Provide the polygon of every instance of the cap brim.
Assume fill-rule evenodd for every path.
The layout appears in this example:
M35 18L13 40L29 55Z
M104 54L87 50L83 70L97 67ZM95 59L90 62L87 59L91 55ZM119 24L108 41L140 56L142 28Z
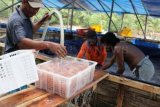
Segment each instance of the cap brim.
M41 8L45 6L41 3L33 2L28 1L29 5L34 8Z

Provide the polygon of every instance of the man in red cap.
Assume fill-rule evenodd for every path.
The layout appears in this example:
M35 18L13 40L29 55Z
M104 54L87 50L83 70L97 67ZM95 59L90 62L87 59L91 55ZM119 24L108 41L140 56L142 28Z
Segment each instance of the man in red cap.
M11 52L20 49L34 49L38 50L49 49L53 52L59 56L64 57L67 53L67 52L64 46L61 45L56 43L45 41L37 41L33 40L33 33L35 33L40 27L44 22L50 18L52 17L47 14L41 19L41 20L34 24L31 22L30 18L36 14L42 6L43 7L44 7L41 0L22 0L22 5L17 7L15 12L11 15L8 21L7 29L7 33L5 49L5 53Z

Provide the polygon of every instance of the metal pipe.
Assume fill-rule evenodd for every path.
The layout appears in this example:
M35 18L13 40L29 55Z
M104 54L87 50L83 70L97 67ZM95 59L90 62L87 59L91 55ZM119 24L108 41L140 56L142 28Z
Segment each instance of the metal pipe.
M72 29L73 25L72 27L73 23L73 19L74 9L74 4L72 4L71 17L71 21L70 25L71 37L72 35Z
M110 16L108 28L108 31L110 31L111 27L111 23L113 10L114 4L114 0L112 0L112 4Z
M70 9L68 9L68 13L67 22L67 29L69 29L69 23L70 13Z
M14 6L15 5L16 5L22 1L17 1L17 2L9 6L4 8L1 10L0 9L0 13Z
M93 5L90 1L87 0L85 1L92 5L95 9L100 11L97 7Z
M64 6L57 10L59 10L59 11L72 4L77 0L71 0L73 1Z
M8 4L2 0L1 0L7 7L8 5Z
M76 0L75 3L76 4L79 6L83 9L87 11L90 11L88 9L78 2ZM68 3L70 2L68 0L64 0Z
M142 31L142 32L145 37L145 33L143 29L139 19L136 12L136 9L132 1L133 0L130 0L132 6L137 19Z
M122 17L121 28L120 28L121 30L123 25L124 19L124 14L123 12Z
M101 3L101 1L110 11L110 8L102 2L102 1L98 0L99 3L108 17L109 19L110 17L104 7ZM118 30L115 24L111 18L111 21L117 31L118 31Z
M103 1L98 0L98 2L103 3L103 4L106 8L108 8L109 12L112 10L108 7L108 5L105 4ZM102 4L101 4L102 5ZM102 6L101 7L102 7ZM103 10L104 10L104 9Z
M120 6L118 3L117 4L115 0L115 4L119 6L124 12L126 14L132 14L134 13L130 13L126 11L124 11L126 10L121 7ZM110 10L110 9L103 0L100 0L102 1L98 0L96 1L101 1L99 2L103 3L103 5L109 9ZM118 11L117 11L113 11L113 13L123 13ZM147 15L145 14L138 14L141 15ZM96 9L99 11L101 10ZM110 12L110 11L106 11L109 12ZM146 10L146 9L145 8L145 10ZM146 12L147 14L147 11Z
M74 0L71 2L66 5L65 5L62 7L58 9L60 11L70 5L74 3L76 0ZM53 11L52 15L56 14L54 13Z
M48 2L59 8L61 8L59 6L49 0L47 0Z
M76 1L74 2L77 4L82 8L87 11L90 11L88 9L78 2Z
M148 18L149 15L146 8L143 3L142 1L142 4L144 8L147 15L146 14L145 25L145 32L144 39L146 39L147 26Z
M119 4L115 2L114 3L124 11L125 14L126 12L126 10L119 5ZM100 1L107 7L110 11L110 8L103 2L105 1ZM116 13L117 13L117 12L116 11Z
M72 0L71 2L67 4L62 7L60 7L56 6L60 9L57 9L60 11L70 5L74 3L76 0ZM51 2L53 4L50 0L49 2ZM49 0L47 0L47 1L48 1ZM54 13L53 12L53 14L54 14Z
M126 10L120 6L116 1L115 4L121 8L124 12L125 14Z
M12 12L14 12L14 6L12 6ZM14 4L14 0L12 0L12 4Z
M146 37L147 25L148 19L148 15L146 15L145 22L145 32L144 39L146 39Z
M144 7L144 3L141 1L145 11L148 16L149 16L149 14L145 6Z

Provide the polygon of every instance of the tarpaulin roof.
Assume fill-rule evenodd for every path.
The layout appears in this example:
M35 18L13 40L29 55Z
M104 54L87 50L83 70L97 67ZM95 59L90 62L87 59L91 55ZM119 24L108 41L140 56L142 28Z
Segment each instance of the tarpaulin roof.
M97 11L102 12L106 11L107 12L111 12L112 2L113 1L114 1L114 3L113 12L120 13L135 14L147 15L156 16L160 16L160 0L76 0L75 1L74 4L74 9L83 9L91 11ZM43 3L48 7L60 8L71 2L73 2L74 0L43 0ZM72 8L72 5L68 5L70 6L64 7L67 8Z
M143 3L145 7L149 13L149 15L154 16L160 16L160 0L142 0Z

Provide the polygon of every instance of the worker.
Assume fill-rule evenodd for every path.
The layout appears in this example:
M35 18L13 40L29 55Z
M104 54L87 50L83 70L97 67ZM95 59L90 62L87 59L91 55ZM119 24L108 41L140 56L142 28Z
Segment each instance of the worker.
M67 53L65 47L59 44L47 41L39 41L33 40L33 33L35 33L41 26L45 21L50 19L52 17L48 14L45 14L43 18L41 20L34 24L33 25L30 19L30 18L36 14L43 5L41 0L22 0L22 4L16 8L15 12L11 15L8 21L7 29L6 30L7 34L5 46L5 53L8 53L16 50L23 49L34 49L39 50L48 49L55 53L56 54L61 57L64 57Z
M122 75L125 69L125 62L127 63L131 70L135 75L136 78L145 81L150 81L153 76L155 72L155 70L153 64L148 57L149 56L145 56L143 52L141 50L129 43L120 41L120 39L116 37L114 33L110 32L107 32L102 38L102 43L103 43L107 46L113 48L113 56L111 58L110 62L104 65L102 68L104 70L112 66L112 64L116 61L118 68L117 73L121 75Z
M15 51L21 49L34 49L39 50L48 49L55 53L56 54L61 57L64 57L67 53L67 52L64 46L60 45L60 44L47 41L39 41L33 40L33 33L35 33L45 21L50 19L52 17L48 14L44 15L44 17L39 21L35 24L32 24L30 18L36 14L43 5L41 0L22 0L22 4L16 8L15 12L11 15L8 21L8 23L6 31L7 34L5 46L5 53L7 53ZM12 91L9 93L12 93L20 90L26 88L26 86L24 86L20 88Z
M90 29L86 34L87 38L86 42L85 40L84 43L82 45L80 50L77 56L79 58L83 58L85 54L85 58L88 60L90 60L98 62L97 67L98 68L102 67L102 66L105 62L107 55L105 46L101 45L97 38L96 33L95 31Z
M103 65L104 63L105 65L105 61L107 57L106 49L105 46L101 45L101 44L98 38L97 37L96 33L93 29L89 29L86 33L87 39L82 45L80 50L77 56L79 58L83 58L85 55L85 57L87 60L96 61L98 63L96 67L96 69L100 69ZM93 94L93 89L89 89L91 90L88 90L78 96L77 98L79 102L78 103L79 106L90 106L90 102Z

